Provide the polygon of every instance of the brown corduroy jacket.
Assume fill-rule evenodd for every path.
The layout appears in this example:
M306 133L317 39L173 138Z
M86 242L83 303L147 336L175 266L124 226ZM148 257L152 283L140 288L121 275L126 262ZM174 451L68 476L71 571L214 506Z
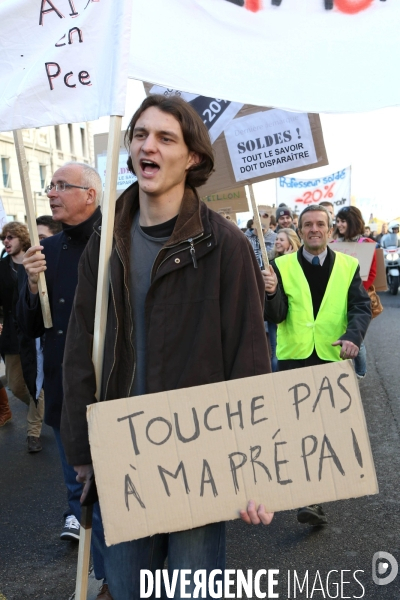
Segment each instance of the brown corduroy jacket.
M147 370L147 392L152 393L253 376L270 372L270 361L263 321L264 285L261 272L250 244L239 228L208 208L191 188L186 188L178 218L172 235L157 255L151 274L151 284L146 298ZM63 364L64 398L61 429L65 451L70 464L81 465L91 463L86 417L86 406L95 402L95 376L91 359L101 227L98 221L80 262L78 283L68 331ZM110 264L110 299L108 309L101 395L101 401L129 396L135 372L135 353L132 341L133 321L129 290L130 269L129 265L131 224L139 205L137 184L132 184L117 201L112 254Z

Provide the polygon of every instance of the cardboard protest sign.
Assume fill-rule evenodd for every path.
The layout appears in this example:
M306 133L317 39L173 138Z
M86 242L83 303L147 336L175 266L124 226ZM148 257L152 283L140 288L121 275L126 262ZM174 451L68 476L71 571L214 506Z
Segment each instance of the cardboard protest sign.
M307 114L297 113L290 113L277 109L272 109L250 114L236 119L227 126L224 131L228 149L236 181L246 180L250 177L266 175L294 168L305 167L315 164L317 160L312 133Z
M332 243L331 249L335 251L344 253L357 259L360 266L360 275L362 280L367 280L375 250L375 244L369 243L345 242L338 243Z
M201 199L206 203L209 208L218 212L223 211L229 214L231 213L244 212L249 210L245 187L240 187L229 190L220 192L202 197Z
M400 62L400 38L397 31L400 18L400 3L395 0L380 1L376 0L247 0L156 0L150 1L135 2L132 31L129 77L198 94L261 106L266 105L304 112L339 112L366 111L400 104L400 80L393 76L392 66ZM150 22L152 43L148 43ZM370 44L372 30L374 34L374 44Z
M243 185L255 183L276 177L278 173L283 175L328 164L319 115L313 114L295 114L284 111L248 105L235 105L228 114L221 111L225 105L227 101L186 94L180 90L159 87L148 83L144 83L146 94L159 93L168 96L176 95L191 103L205 123L209 127L211 119L215 120L219 134L217 138L212 137L215 160L215 169L206 183L198 189L201 198L222 191L237 187L239 182Z
M7 0L0 5L0 21L2 26L0 80L0 131L5 131L66 123L94 120L103 115L124 115L128 64L132 5L131 0L121 0L112 3L95 0L11 0Z
M335 206L335 213L345 206L350 206L351 202L351 167L348 167L329 175L322 177L311 177L307 179L302 179L289 176L279 177L276 183L276 196L278 205L282 203L291 208L294 212L299 213L307 206L311 204L318 204L323 201L329 201Z
M345 361L314 367L155 394L93 404L88 407L89 436L107 544L113 544L163 532L179 531L218 521L238 518L239 508L245 508L249 499L265 504L267 511L285 510L316 503L378 493L378 488L358 385L350 362Z
M303 166L294 166L292 162L284 163L288 165L286 169L282 171L274 170L277 167L281 168L283 163L276 163L273 165L268 165L268 172L261 175L255 170L248 172L248 178L241 180L242 185L249 184L276 178L277 174L284 175L328 164L328 161L324 144L320 119L318 114L307 114L312 136L317 160L313 165ZM222 134L213 145L215 156L215 170L210 177L205 185L198 189L201 195L212 193L221 189L227 189L237 186L237 184L228 149L225 134ZM248 116L255 113L260 113L260 108L248 105L244 105L232 123L232 127L235 125L235 121L243 116ZM280 144L281 137L277 137L278 144L275 144L275 137L273 137L274 143L272 150L275 155L277 160L281 156L275 154L275 150L280 151L280 147L287 148L290 155L290 146L294 144ZM254 139L245 135L237 140L237 144L246 143L251 139L253 143L257 145L257 140L259 137L252 132ZM281 125L277 125L273 132L274 136L281 133ZM297 137L296 127L294 131ZM260 150L254 154L256 155L261 151ZM263 148L262 152L267 151ZM286 113L290 115L293 113Z
M258 208L261 223L265 230L267 231L270 227L271 216L275 216L276 212L276 208L266 205L260 205L259 203Z
M377 272L376 277L374 282L375 290L378 291L387 291L387 284L386 267L384 257L384 252L382 248L376 249L377 267Z

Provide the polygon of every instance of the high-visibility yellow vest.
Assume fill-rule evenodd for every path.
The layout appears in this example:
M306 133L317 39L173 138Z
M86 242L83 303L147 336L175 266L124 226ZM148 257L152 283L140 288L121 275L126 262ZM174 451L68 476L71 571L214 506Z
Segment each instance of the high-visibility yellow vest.
M314 347L319 358L323 360L336 362L341 360L340 355L341 346L330 345L337 340L345 333L347 326L347 303L348 291L359 262L354 258L343 253L337 252L328 283L316 319L314 319L312 298L310 288L296 253L287 254L277 258L275 263L281 275L283 287L288 300L288 311L285 321L278 325L277 338L277 356L278 360L299 359L306 359L312 354Z

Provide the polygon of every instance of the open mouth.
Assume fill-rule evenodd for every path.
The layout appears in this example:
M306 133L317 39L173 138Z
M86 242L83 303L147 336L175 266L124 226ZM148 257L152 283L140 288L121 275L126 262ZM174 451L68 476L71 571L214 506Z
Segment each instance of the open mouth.
M148 175L152 175L156 173L160 168L158 164L153 161L147 159L143 159L141 160L140 161L140 165L143 172Z

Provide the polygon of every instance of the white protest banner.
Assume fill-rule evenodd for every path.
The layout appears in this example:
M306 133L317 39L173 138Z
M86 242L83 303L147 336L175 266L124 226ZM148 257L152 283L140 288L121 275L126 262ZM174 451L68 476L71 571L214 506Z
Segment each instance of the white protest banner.
M289 176L284 176L277 179L276 190L277 205L283 203L296 212L301 212L308 204L318 204L322 201L329 201L335 206L335 213L344 206L350 206L351 196L351 168L347 167L327 176L302 179Z
M331 249L337 252L341 252L357 259L360 266L360 275L362 280L367 281L376 246L374 243L341 242L336 243L332 242Z
M137 178L134 174L130 172L127 166L128 152L120 150L119 157L118 172L117 187L117 191L120 192L124 190L137 180ZM97 169L102 180L103 188L105 188L106 168L107 154L96 155Z
M317 158L308 115L299 113L290 113L277 109L273 109L256 113L236 119L225 128L225 136L236 181L248 180L249 176L257 177L274 173L311 165L317 162Z
M210 97L225 98L237 102L271 106L307 112L337 112L366 111L400 104L400 79L393 74L393 65L400 63L400 37L397 32L400 19L400 2L393 0L382 1L378 0L262 0L142 0L134 5L129 77Z
M265 505L268 511L284 510L321 502L378 493L378 488L358 385L350 362L344 361L319 366L142 396L92 404L88 408L89 436L107 546L157 533L183 530L218 521L235 519L250 498Z
M0 41L0 131L4 131L66 123L94 120L104 115L124 115L130 36L132 1L108 2L93 0L3 0L0 6L0 19L2 30Z

